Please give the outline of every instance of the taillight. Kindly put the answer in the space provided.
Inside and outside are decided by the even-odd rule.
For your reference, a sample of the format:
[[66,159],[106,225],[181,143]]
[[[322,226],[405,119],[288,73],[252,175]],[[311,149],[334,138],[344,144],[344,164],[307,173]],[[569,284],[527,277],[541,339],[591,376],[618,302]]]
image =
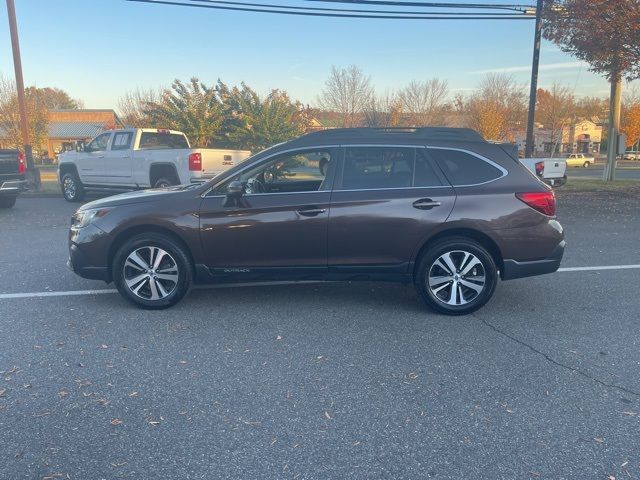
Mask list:
[[188,158],[189,162],[189,170],[192,171],[198,171],[202,170],[202,160],[201,153],[197,152],[195,153],[191,153]]
[[543,192],[516,193],[515,196],[520,200],[532,208],[548,216],[554,216],[556,212],[556,202],[555,193],[551,190]]
[[24,154],[21,152],[18,153],[19,174],[25,174],[26,169],[25,160]]
[[535,163],[535,169],[536,173],[538,176],[542,176],[544,171],[544,162],[542,161]]

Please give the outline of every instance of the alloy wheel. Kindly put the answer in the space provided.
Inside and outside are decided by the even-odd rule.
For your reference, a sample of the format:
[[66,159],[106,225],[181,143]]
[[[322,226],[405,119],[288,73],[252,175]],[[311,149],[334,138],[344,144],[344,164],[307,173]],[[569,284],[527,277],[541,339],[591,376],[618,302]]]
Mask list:
[[145,246],[136,249],[128,255],[124,263],[123,270],[124,283],[134,295],[145,300],[161,300],[166,298],[176,289],[179,279],[179,273],[176,261],[169,253],[161,248],[153,246]]
[[76,188],[76,184],[73,178],[69,176],[66,176],[63,181],[63,187],[65,196],[69,199],[73,199],[75,198],[77,189]]
[[427,287],[435,298],[441,302],[453,306],[465,305],[478,298],[485,288],[486,278],[486,272],[483,264],[476,256],[469,252],[462,250],[455,250],[444,253],[435,260],[430,267],[426,279]]

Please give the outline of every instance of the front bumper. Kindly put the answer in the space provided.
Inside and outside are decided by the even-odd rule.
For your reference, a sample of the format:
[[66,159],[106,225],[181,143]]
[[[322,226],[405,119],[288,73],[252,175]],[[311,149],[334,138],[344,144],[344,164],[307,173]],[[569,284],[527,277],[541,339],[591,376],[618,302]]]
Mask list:
[[66,265],[75,273],[84,278],[95,280],[111,281],[111,274],[107,259],[108,245],[105,232],[93,225],[88,226],[77,230],[71,229],[69,237],[69,257]]
[[565,247],[565,242],[563,239],[553,251],[549,257],[541,260],[520,262],[515,260],[505,259],[503,262],[502,280],[507,280],[545,274],[552,273],[558,270],[562,259]]

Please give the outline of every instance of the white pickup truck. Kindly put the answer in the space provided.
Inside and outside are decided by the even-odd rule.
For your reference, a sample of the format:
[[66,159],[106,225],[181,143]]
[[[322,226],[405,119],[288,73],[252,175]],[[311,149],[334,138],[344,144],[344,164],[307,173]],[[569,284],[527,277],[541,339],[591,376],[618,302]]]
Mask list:
[[566,183],[567,179],[566,171],[567,165],[566,159],[560,158],[521,158],[520,162],[541,180],[553,187],[563,185]]
[[119,129],[105,132],[99,135],[86,145],[80,145],[77,151],[65,152],[59,156],[58,177],[62,192],[67,201],[82,201],[87,190],[126,190],[146,188],[160,188],[173,185],[203,182],[215,176],[248,157],[252,153],[245,150],[231,150],[191,148],[187,138],[182,132],[162,129]]

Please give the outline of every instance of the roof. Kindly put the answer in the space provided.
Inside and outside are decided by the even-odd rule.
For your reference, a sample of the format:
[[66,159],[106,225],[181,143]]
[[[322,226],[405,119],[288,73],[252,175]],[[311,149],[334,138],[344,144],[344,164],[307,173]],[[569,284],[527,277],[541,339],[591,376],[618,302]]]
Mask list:
[[50,122],[48,129],[48,134],[49,138],[92,138],[103,132],[105,128],[105,123],[89,122]]
[[400,141],[407,140],[420,141],[424,140],[437,141],[460,141],[483,142],[485,141],[481,135],[474,130],[465,128],[437,127],[409,128],[405,127],[398,128],[338,128],[312,132],[305,135],[300,139],[346,140],[363,139],[372,139]]

